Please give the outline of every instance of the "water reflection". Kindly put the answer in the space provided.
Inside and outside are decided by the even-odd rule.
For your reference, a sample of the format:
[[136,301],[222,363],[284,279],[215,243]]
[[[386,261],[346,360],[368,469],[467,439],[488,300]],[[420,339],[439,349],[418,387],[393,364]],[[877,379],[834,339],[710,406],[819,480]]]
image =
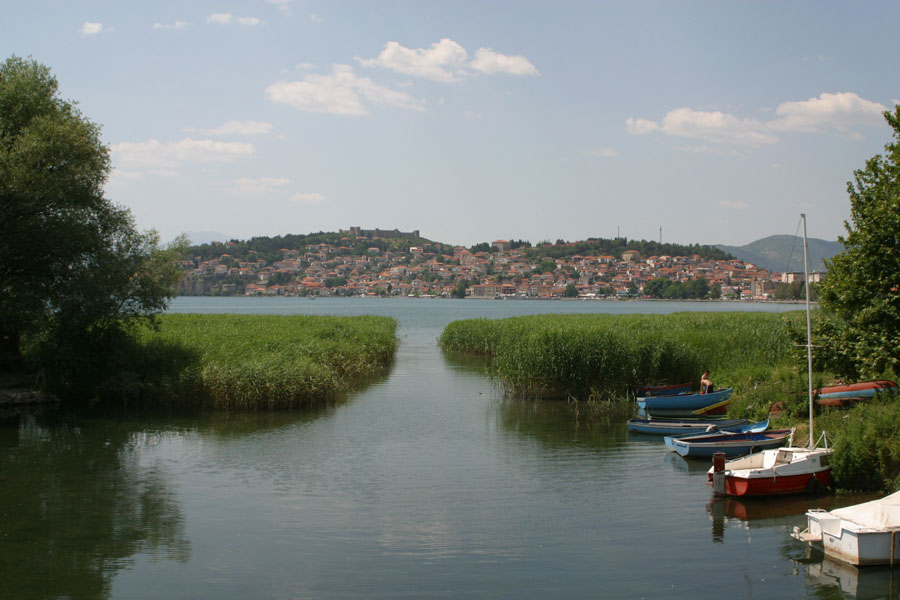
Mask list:
[[557,448],[607,449],[622,446],[627,440],[627,428],[622,416],[601,408],[595,408],[583,403],[548,401],[531,401],[511,399],[507,398],[499,402],[499,415],[504,430],[536,440],[547,446]]
[[139,554],[154,560],[185,564],[191,560],[192,545],[186,533],[185,518],[174,481],[179,476],[171,471],[169,449],[189,438],[230,445],[236,440],[286,435],[332,414],[339,406],[333,405],[305,411],[262,413],[171,413],[119,410],[115,412],[90,410],[16,414],[0,425],[0,597],[71,598],[105,598],[111,595],[111,581],[120,570],[131,568]]
[[141,449],[153,442],[131,429],[110,423],[97,427],[84,427],[76,419],[47,425],[28,415],[22,416],[17,425],[0,427],[3,451],[0,455],[0,559],[0,597],[64,597],[103,598],[109,595],[112,574],[130,564],[132,556],[142,551],[168,561],[188,562],[192,548],[185,535],[184,519],[177,500],[170,487],[167,469],[160,463],[141,463]]
[[699,460],[687,460],[675,452],[669,451],[665,456],[664,461],[676,471],[692,474],[700,474],[708,472],[711,465],[711,459]]
[[819,560],[805,565],[807,584],[817,598],[823,599],[851,597],[860,600],[871,600],[900,597],[900,569],[886,566],[860,568],[829,558],[824,558],[819,554]]
[[[706,508],[711,520],[711,536],[714,544],[723,544],[729,531],[740,534],[750,543],[755,532],[774,528],[784,530],[784,537],[778,548],[779,557],[793,564],[795,575],[805,576],[808,596],[823,600],[853,598],[868,599],[900,598],[900,566],[894,569],[884,566],[859,568],[825,556],[822,552],[794,540],[789,535],[790,528],[803,522],[803,515],[811,508],[823,508],[827,510],[863,501],[864,496],[854,495],[835,496],[790,496],[767,498],[711,498]],[[896,576],[898,584],[893,583]]]

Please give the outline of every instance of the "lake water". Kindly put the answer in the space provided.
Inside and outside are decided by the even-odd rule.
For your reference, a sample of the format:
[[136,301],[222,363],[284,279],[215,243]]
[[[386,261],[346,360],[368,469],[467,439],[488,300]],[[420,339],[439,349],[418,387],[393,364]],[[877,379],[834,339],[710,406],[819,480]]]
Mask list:
[[455,319],[555,312],[664,313],[687,310],[791,310],[797,306],[770,304],[436,300],[402,299],[177,298],[171,311],[286,314],[387,315],[399,320],[397,361],[387,377],[336,405],[309,412],[252,415],[207,414],[192,417],[132,414],[52,413],[10,419],[0,425],[0,598],[449,598],[892,598],[890,570],[855,571],[815,556],[788,535],[808,507],[855,503],[856,499],[798,498],[750,502],[713,500],[702,463],[692,463],[667,452],[661,440],[627,433],[623,418],[601,418],[574,404],[505,400],[481,368],[442,355],[435,340],[445,325]]

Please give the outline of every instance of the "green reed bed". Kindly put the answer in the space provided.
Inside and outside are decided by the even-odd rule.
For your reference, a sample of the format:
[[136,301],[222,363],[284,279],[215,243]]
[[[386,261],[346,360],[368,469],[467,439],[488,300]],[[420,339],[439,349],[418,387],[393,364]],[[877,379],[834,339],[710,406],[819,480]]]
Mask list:
[[291,408],[316,404],[333,398],[362,380],[378,375],[392,362],[397,345],[395,320],[382,317],[289,316],[168,314],[162,316],[158,329],[143,332],[141,341],[154,366],[156,377],[142,393],[142,397],[177,406],[243,410]]
[[580,399],[605,399],[623,396],[628,386],[665,381],[671,382],[692,381],[697,384],[701,372],[708,367],[719,387],[757,385],[767,370],[792,361],[792,344],[784,321],[802,318],[802,312],[783,315],[767,313],[711,313],[691,312],[666,315],[539,315],[498,320],[476,319],[453,322],[446,327],[440,338],[441,347],[448,352],[474,353],[490,357],[495,371],[505,387],[513,394],[528,397],[562,397]]

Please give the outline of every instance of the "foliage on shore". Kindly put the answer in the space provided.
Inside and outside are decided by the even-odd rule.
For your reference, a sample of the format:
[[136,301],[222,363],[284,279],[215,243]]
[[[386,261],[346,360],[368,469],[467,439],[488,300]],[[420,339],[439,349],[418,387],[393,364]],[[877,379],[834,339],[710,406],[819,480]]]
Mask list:
[[314,316],[165,314],[161,317],[158,328],[142,330],[135,358],[140,376],[126,377],[110,382],[107,396],[131,398],[136,401],[172,407],[250,410],[288,409],[314,405],[331,400],[360,382],[378,375],[392,363],[397,344],[395,319],[368,316],[350,317]]
[[896,427],[900,419],[900,405],[897,394],[886,393],[871,401],[857,405],[849,411],[831,410],[816,419],[816,431],[828,431],[829,439],[833,440],[835,451],[831,461],[832,469],[836,484],[840,489],[869,492],[877,491],[891,493],[900,489],[900,430]]
[[715,313],[690,312],[670,315],[541,315],[497,320],[475,319],[452,322],[441,335],[440,344],[445,351],[480,354],[491,358],[498,377],[510,393],[524,397],[594,399],[609,399],[623,396],[629,386],[665,381],[674,382],[692,381],[696,385],[703,370],[710,369],[720,387],[758,384],[774,366],[790,361],[792,352],[790,338],[783,322],[801,318],[802,313],[794,312],[781,315],[766,313]]

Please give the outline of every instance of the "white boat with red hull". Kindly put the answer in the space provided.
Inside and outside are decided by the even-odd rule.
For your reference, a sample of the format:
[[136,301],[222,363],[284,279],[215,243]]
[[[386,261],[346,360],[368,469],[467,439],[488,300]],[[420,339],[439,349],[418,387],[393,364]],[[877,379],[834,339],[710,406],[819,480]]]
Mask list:
[[716,495],[731,496],[768,496],[803,493],[816,493],[831,485],[832,477],[829,461],[833,451],[827,447],[827,437],[823,434],[824,448],[816,448],[814,435],[812,375],[812,348],[809,298],[808,255],[805,214],[802,214],[804,241],[804,251],[806,299],[809,418],[809,443],[807,448],[786,447],[766,450],[755,454],[725,462],[724,454],[715,454],[713,467],[709,470],[709,477]]

